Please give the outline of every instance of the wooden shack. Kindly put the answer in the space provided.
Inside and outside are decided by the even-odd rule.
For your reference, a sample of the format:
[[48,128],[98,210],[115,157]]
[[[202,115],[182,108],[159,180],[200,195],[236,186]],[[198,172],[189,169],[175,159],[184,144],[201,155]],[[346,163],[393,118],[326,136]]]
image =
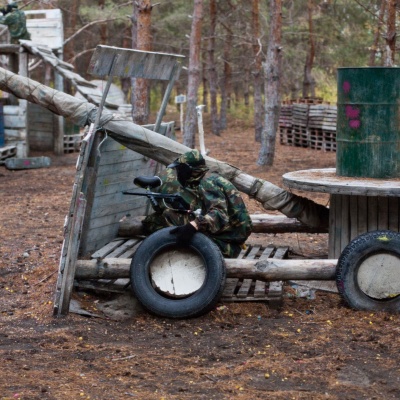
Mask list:
[[[55,115],[48,110],[25,100],[20,100],[11,95],[3,93],[2,99],[4,116],[5,140],[6,150],[0,152],[4,154],[4,159],[9,156],[26,157],[30,150],[45,151],[51,151],[57,154],[64,154],[64,118]],[[27,18],[27,28],[31,35],[31,40],[38,44],[46,45],[53,53],[62,59],[63,45],[63,24],[61,10],[56,9],[52,10],[38,10],[24,11]],[[10,45],[8,35],[4,35],[0,45],[0,54],[8,69],[22,76],[29,76],[28,63],[33,60],[33,56],[26,47],[19,45]],[[63,80],[56,72],[53,79],[55,87],[59,90],[63,90]],[[47,79],[51,77],[51,69],[47,69]],[[15,149],[10,153],[9,149]]]

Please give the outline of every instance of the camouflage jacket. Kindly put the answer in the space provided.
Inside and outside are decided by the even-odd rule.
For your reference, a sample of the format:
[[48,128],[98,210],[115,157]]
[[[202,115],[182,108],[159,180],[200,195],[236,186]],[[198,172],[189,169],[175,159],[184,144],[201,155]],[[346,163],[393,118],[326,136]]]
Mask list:
[[[176,178],[175,172],[171,169],[166,169],[164,174],[161,177],[164,183],[159,189],[159,193],[178,193],[190,204],[192,212],[201,208],[201,215],[195,218],[199,231],[204,233],[211,237],[223,251],[221,247],[228,243],[239,245],[243,244],[251,233],[252,227],[252,223],[247,209],[239,192],[231,182],[216,173],[207,174],[208,169],[206,166],[197,168],[188,182],[188,186],[182,187]],[[174,220],[170,219],[169,223],[162,223],[158,226],[151,226],[151,222],[157,224],[161,221],[154,215],[147,218],[144,223],[145,227],[148,232],[157,230],[164,226],[173,225],[180,225],[187,222],[182,217]],[[171,213],[165,212],[158,213],[160,218],[162,215],[168,219]],[[223,254],[227,256],[232,256],[232,254]]]
[[20,10],[15,10],[3,16],[0,16],[0,24],[7,25],[13,43],[18,43],[18,39],[23,39],[30,40],[30,35],[26,27],[26,17],[24,12]]

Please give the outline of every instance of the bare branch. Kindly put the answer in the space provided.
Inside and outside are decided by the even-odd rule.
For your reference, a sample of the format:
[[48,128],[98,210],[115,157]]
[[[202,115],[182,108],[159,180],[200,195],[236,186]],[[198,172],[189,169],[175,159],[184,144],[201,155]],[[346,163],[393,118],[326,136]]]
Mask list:
[[83,31],[91,26],[98,24],[112,21],[120,19],[124,19],[121,17],[116,17],[118,18],[113,18],[101,20],[93,21],[87,24],[81,28],[67,39],[65,40],[63,44],[64,46],[79,34]]
[[92,49],[87,49],[75,55],[72,59],[68,60],[69,63],[72,64],[74,63],[76,59],[85,54],[90,52],[94,52],[96,49],[94,48],[90,48]]
[[[367,12],[373,16],[373,17],[379,19],[377,20],[384,24],[384,20],[379,16],[375,16],[377,15],[369,9],[369,8],[362,4],[359,0],[355,0],[355,2]],[[384,1],[386,0],[381,0]]]

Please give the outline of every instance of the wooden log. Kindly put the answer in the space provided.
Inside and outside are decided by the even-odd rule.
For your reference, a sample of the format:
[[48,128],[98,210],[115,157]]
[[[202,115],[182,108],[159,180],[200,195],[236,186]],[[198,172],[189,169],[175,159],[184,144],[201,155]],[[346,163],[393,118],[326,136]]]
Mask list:
[[[228,278],[253,279],[267,282],[280,280],[284,281],[291,280],[334,280],[337,260],[333,259],[323,260],[281,260],[277,259],[259,260],[235,259],[225,259]],[[129,272],[131,259],[108,258],[101,260],[77,260],[75,278],[79,280],[98,279],[108,279],[129,278]]]
[[[295,218],[309,226],[320,227],[328,227],[328,212],[327,208],[310,200],[291,193],[271,183],[246,174],[236,167],[209,157],[205,157],[210,170],[218,172],[233,183],[238,189],[260,202],[266,210],[277,210],[291,218]],[[33,80],[17,75],[0,67],[0,89],[12,93],[17,97],[41,105],[54,113],[70,119],[78,125],[83,126],[96,122],[98,109],[95,105],[81,100],[41,84]],[[110,112],[103,112],[99,125],[103,127],[113,139],[131,149],[166,165],[190,149],[186,146],[136,124],[119,118]]]
[[[266,233],[270,234],[298,232],[305,233],[328,233],[328,228],[324,227],[311,227],[301,223],[295,219],[279,215],[265,214],[255,214],[250,216],[253,224],[253,233]],[[143,234],[142,220],[146,217],[142,216],[137,217],[132,217],[121,220],[119,225],[118,236],[123,237],[131,237],[141,235]]]

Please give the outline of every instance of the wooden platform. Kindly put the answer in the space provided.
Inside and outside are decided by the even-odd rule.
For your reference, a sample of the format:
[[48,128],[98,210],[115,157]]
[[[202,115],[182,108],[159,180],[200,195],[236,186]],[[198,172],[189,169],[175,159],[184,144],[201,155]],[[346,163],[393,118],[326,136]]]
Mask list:
[[15,146],[6,146],[0,148],[0,165],[4,164],[7,158],[16,157],[17,151],[17,147]]
[[83,137],[83,134],[74,134],[70,135],[64,135],[63,141],[64,147],[64,152],[65,154],[70,153],[79,152]]
[[[221,301],[226,302],[260,301],[264,302],[268,302],[269,306],[275,308],[281,306],[283,299],[283,282],[266,282],[249,279],[238,279],[228,278],[226,284]],[[116,258],[131,259],[141,242],[142,238],[117,238],[90,255],[92,259]],[[75,281],[74,286],[80,289],[87,289],[106,292],[118,293],[122,293],[129,290],[129,279],[120,279],[103,279],[87,281]],[[255,245],[248,245],[246,250],[242,251],[238,258],[263,260],[268,258],[279,259],[287,258],[288,252],[288,247],[282,247]]]
[[[271,307],[278,307],[282,304],[283,298],[283,282],[266,282],[248,279],[238,279],[228,278],[226,282],[226,286],[222,297],[222,301],[227,302],[254,301],[267,301]],[[260,245],[250,245],[247,249],[240,254],[238,258],[264,260],[269,258],[280,259],[287,258],[289,247],[278,247],[270,246],[264,247]]]

